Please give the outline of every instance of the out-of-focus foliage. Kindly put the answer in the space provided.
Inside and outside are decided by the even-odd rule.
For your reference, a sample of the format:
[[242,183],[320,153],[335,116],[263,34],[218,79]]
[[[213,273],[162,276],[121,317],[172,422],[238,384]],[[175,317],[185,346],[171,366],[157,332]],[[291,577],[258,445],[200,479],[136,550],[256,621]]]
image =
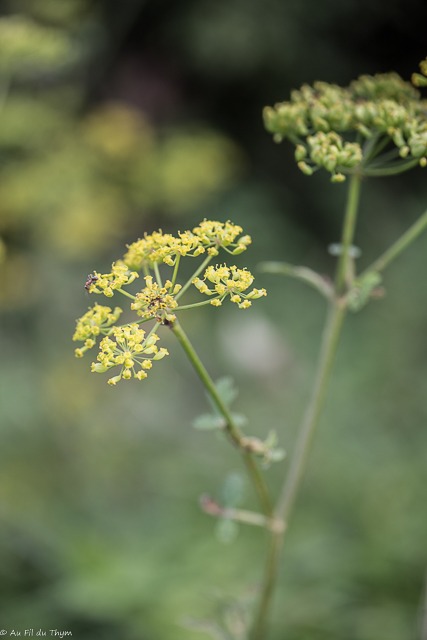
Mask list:
[[[219,611],[230,629],[239,630],[229,600],[251,600],[263,560],[263,532],[241,527],[235,542],[226,545],[215,537],[216,523],[198,511],[198,498],[205,491],[221,499],[229,472],[239,472],[241,463],[222,441],[189,427],[196,416],[208,410],[185,360],[167,332],[163,337],[171,354],[143,391],[138,384],[112,390],[74,361],[71,338],[76,320],[90,305],[83,288],[86,276],[147,231],[186,229],[205,216],[233,220],[253,236],[252,271],[259,260],[277,259],[311,266],[324,273],[333,268],[325,246],[337,240],[345,187],[329,185],[327,179],[300,176],[286,150],[274,145],[262,126],[261,107],[287,98],[291,88],[317,79],[346,84],[359,74],[395,70],[407,79],[425,53],[425,3],[388,4],[386,15],[383,1],[343,2],[172,1],[6,0],[0,6],[0,294],[2,330],[0,336],[0,615],[2,628],[69,629],[78,640],[197,639],[205,636],[182,625],[188,619],[211,620]],[[386,297],[349,320],[326,413],[318,435],[311,468],[285,551],[283,579],[273,624],[273,640],[410,640],[416,633],[424,573],[427,522],[424,508],[427,380],[425,329],[427,302],[422,275],[425,269],[425,238],[385,276]],[[240,390],[235,409],[249,416],[248,433],[265,437],[274,428],[288,455],[310,383],[323,315],[323,304],[299,285],[264,276],[269,295],[249,321],[226,309],[214,323],[206,309],[184,325],[215,378],[231,372]],[[364,186],[358,239],[366,265],[425,208],[425,177],[420,173]],[[277,488],[283,476],[281,465],[269,471],[269,483]],[[247,486],[243,492],[242,508],[254,506]]]
[[41,240],[55,251],[64,252],[72,257],[105,248],[114,238],[120,237],[125,219],[146,215],[149,210],[166,208],[172,213],[193,208],[217,188],[230,180],[238,155],[235,147],[226,138],[205,130],[193,131],[172,130],[164,140],[156,140],[154,132],[144,116],[125,105],[107,103],[78,121],[59,107],[26,98],[9,98],[3,109],[4,130],[0,130],[0,144],[4,155],[9,154],[9,161],[3,170],[0,188],[3,233],[13,231],[19,224],[41,230]]
[[39,76],[57,70],[59,66],[71,64],[75,61],[76,50],[70,37],[65,33],[54,28],[41,25],[25,15],[12,15],[2,18],[0,25],[0,72],[3,78],[18,79],[29,79],[33,76]]
[[[74,260],[102,251],[118,239],[126,237],[126,226],[141,228],[142,221],[154,213],[167,211],[167,215],[182,214],[206,202],[215,191],[228,185],[234,178],[242,161],[238,149],[227,137],[201,125],[170,125],[166,131],[156,130],[147,115],[123,101],[108,100],[86,107],[84,90],[78,74],[83,64],[89,64],[100,43],[96,38],[91,50],[85,35],[84,22],[68,25],[67,20],[75,16],[56,13],[54,5],[39,3],[34,13],[50,25],[24,14],[13,14],[0,18],[0,159],[0,231],[7,249],[0,294],[4,306],[26,300],[19,273],[29,276],[28,252],[33,248]],[[49,23],[62,17],[65,24],[53,27]],[[20,245],[22,236],[30,243],[25,252]]]

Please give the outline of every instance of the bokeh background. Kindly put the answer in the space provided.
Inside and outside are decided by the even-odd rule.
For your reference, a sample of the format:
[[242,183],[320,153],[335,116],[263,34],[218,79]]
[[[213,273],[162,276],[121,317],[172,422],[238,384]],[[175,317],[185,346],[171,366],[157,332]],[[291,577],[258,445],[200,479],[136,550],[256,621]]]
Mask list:
[[[291,89],[318,79],[345,84],[360,74],[395,70],[407,79],[427,53],[427,8],[424,1],[341,0],[156,0],[2,0],[0,12],[0,231],[1,242],[0,479],[0,626],[7,630],[67,630],[80,640],[180,640],[207,637],[199,630],[220,619],[229,630],[225,638],[241,638],[241,620],[261,574],[265,539],[261,531],[220,525],[199,511],[198,498],[204,492],[247,508],[255,505],[235,451],[217,437],[194,430],[190,423],[207,408],[203,392],[178,347],[165,335],[172,356],[157,365],[147,381],[107,386],[106,377],[89,374],[89,360],[75,361],[71,339],[75,321],[91,304],[82,285],[93,268],[103,273],[143,231],[187,229],[205,217],[238,222],[253,238],[253,247],[237,262],[257,272],[257,285],[268,287],[269,295],[246,312],[224,308],[189,314],[184,325],[215,379],[231,374],[240,392],[235,408],[249,416],[248,432],[264,435],[276,428],[281,445],[289,452],[310,385],[325,310],[323,302],[299,283],[259,273],[256,266],[263,260],[285,260],[330,273],[334,266],[326,245],[337,240],[346,186],[330,184],[326,174],[307,178],[295,168],[290,147],[275,145],[262,126],[261,107],[287,98]],[[408,640],[419,636],[426,565],[427,338],[426,237],[387,271],[387,296],[349,319],[336,366],[333,385],[287,543],[272,625],[273,640]],[[418,169],[405,176],[365,183],[356,242],[363,248],[362,264],[368,264],[426,208],[426,174]],[[268,482],[277,491],[287,462],[268,470]]]

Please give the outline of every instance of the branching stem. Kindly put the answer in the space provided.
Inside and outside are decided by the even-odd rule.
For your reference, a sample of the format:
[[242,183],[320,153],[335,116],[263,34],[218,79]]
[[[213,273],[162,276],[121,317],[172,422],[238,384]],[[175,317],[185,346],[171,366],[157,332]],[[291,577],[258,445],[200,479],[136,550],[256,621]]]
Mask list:
[[282,528],[271,534],[260,599],[250,636],[250,640],[265,640],[268,615],[277,578],[281,549],[290,514],[304,474],[314,435],[322,410],[346,311],[345,298],[341,296],[345,289],[350,257],[350,248],[353,240],[357,216],[361,178],[355,174],[350,183],[341,241],[342,251],[337,265],[335,298],[331,301],[323,334],[317,370],[310,400],[298,432],[297,441],[279,499],[275,511],[275,519],[283,524]]
[[361,274],[360,278],[367,273],[373,271],[381,272],[409,246],[423,231],[427,229],[427,211],[425,211],[407,231]]

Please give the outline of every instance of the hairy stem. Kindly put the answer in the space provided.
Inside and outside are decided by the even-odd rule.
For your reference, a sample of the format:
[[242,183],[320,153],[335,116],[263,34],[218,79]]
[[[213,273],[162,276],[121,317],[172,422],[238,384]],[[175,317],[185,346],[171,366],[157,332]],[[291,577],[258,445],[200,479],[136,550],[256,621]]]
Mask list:
[[250,479],[258,496],[263,512],[266,516],[271,517],[273,510],[268,488],[255,460],[252,454],[244,448],[244,436],[235,422],[231,413],[219,394],[215,384],[203,364],[187,336],[178,321],[175,321],[171,327],[174,334],[180,343],[197,374],[217,409],[223,418],[225,423],[224,430],[230,441],[240,450]]

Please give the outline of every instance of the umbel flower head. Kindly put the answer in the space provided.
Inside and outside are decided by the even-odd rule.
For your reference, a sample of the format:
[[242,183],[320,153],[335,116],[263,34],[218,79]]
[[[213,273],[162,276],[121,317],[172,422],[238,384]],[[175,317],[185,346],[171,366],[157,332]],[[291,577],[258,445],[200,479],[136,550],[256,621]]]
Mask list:
[[178,307],[178,303],[174,296],[179,292],[182,287],[178,284],[172,285],[171,281],[167,280],[164,286],[160,286],[157,282],[153,282],[153,275],[145,276],[146,287],[136,294],[136,299],[131,305],[131,309],[137,311],[137,315],[147,320],[151,318],[155,318],[160,322],[165,319],[168,322],[172,322],[177,318],[172,310]]
[[131,284],[138,277],[138,273],[129,269],[125,262],[120,260],[113,263],[112,266],[111,272],[106,274],[98,274],[96,271],[92,274],[90,276],[86,287],[89,293],[103,293],[104,296],[109,297],[113,296],[115,290],[119,290],[124,286]]
[[168,355],[167,349],[157,347],[156,343],[159,338],[155,333],[151,333],[146,337],[145,331],[139,328],[138,324],[134,323],[120,327],[114,327],[110,335],[103,338],[100,344],[100,349],[97,357],[98,363],[92,363],[91,371],[99,373],[103,373],[114,367],[120,367],[120,372],[108,380],[108,384],[115,385],[121,379],[129,379],[133,377],[141,380],[147,377],[147,372],[152,366],[152,361],[159,360]]
[[252,284],[254,279],[251,273],[246,269],[239,269],[235,266],[219,265],[221,266],[210,266],[206,269],[203,279],[195,278],[193,283],[200,293],[210,296],[216,296],[210,300],[210,304],[214,306],[221,306],[227,295],[233,303],[237,304],[239,308],[245,309],[251,306],[251,300],[262,297],[266,295],[266,290],[253,288],[250,292],[245,293]]
[[242,232],[242,228],[228,221],[224,223],[214,221],[204,220],[190,231],[179,232],[177,236],[165,233],[160,230],[151,234],[145,234],[144,238],[140,239],[128,246],[128,250],[123,259],[130,269],[140,270],[144,268],[152,268],[154,264],[165,263],[171,266],[175,265],[178,258],[186,256],[197,257],[206,253],[210,256],[217,256],[221,247],[229,253],[236,255],[243,252],[251,242],[250,236],[242,236],[238,238]]
[[[97,294],[110,298],[116,295],[121,295],[130,300],[129,311],[136,315],[136,319],[120,326],[117,322],[123,311],[121,307],[115,307],[114,311],[109,307],[96,304],[78,320],[73,339],[84,344],[75,350],[76,357],[81,357],[101,339],[97,361],[92,363],[92,372],[103,373],[114,367],[119,367],[119,373],[108,380],[114,386],[119,380],[144,379],[155,360],[161,359],[168,354],[166,349],[157,347],[158,336],[157,331],[161,325],[173,327],[181,310],[187,310],[204,305],[221,306],[227,298],[241,309],[248,309],[254,300],[266,295],[265,289],[251,288],[255,277],[246,269],[224,264],[210,264],[221,250],[235,256],[245,251],[252,241],[249,235],[242,235],[242,228],[229,221],[225,222],[203,220],[198,226],[174,235],[156,231],[129,245],[123,259],[114,262],[109,272],[104,274],[95,271],[88,276],[84,287],[91,294]],[[200,260],[193,273],[184,283],[179,283],[179,269],[181,261],[186,257]],[[144,274],[145,287],[132,293],[128,287],[135,284],[141,269]],[[189,304],[181,304],[182,297],[191,287],[193,292]],[[151,321],[155,323],[147,334],[139,325]],[[204,296],[208,296],[207,300],[194,301],[194,289]],[[171,271],[164,281],[162,271]]]
[[[308,175],[321,168],[326,169],[331,175],[332,180],[338,182],[345,180],[346,175],[356,172],[366,175],[384,175],[401,172],[417,165],[427,166],[427,101],[421,99],[420,93],[410,84],[404,81],[395,73],[361,76],[347,87],[321,82],[303,86],[300,90],[292,92],[290,100],[264,109],[264,120],[267,130],[272,133],[276,142],[287,139],[295,145],[295,158],[300,169]],[[414,83],[421,87],[426,78],[419,74],[413,74]],[[427,60],[419,66],[423,74],[427,71]]]
[[76,357],[82,357],[87,350],[95,346],[96,340],[99,336],[108,334],[111,330],[111,326],[115,324],[122,313],[122,309],[118,307],[113,310],[109,307],[96,304],[78,320],[75,332],[73,336],[73,341],[82,341],[84,346],[75,350]]

